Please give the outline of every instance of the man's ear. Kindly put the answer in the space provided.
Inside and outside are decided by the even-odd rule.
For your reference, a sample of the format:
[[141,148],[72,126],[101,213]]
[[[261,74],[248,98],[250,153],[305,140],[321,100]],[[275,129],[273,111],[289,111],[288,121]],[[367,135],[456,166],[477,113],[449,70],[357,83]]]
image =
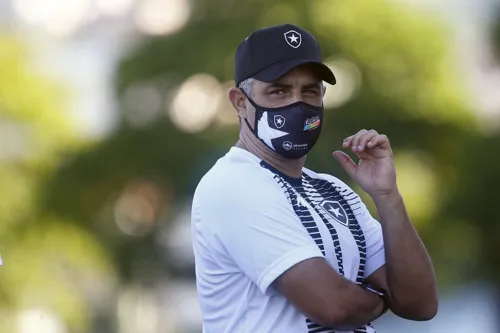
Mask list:
[[326,93],[327,88],[326,85],[322,84],[322,96],[324,97]]
[[228,92],[228,96],[230,101],[237,112],[239,117],[242,119],[246,119],[247,117],[247,107],[246,100],[247,98],[243,92],[238,88],[232,87]]

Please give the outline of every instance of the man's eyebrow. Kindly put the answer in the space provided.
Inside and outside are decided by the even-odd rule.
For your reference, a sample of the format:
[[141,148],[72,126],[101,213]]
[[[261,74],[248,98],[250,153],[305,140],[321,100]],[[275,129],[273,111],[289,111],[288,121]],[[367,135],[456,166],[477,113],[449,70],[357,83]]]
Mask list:
[[305,89],[309,89],[316,88],[321,89],[321,82],[314,82],[316,83],[311,83],[303,86],[302,88]]
[[[280,82],[272,82],[265,88],[292,88],[293,86],[293,85]],[[319,82],[310,83],[305,85],[301,87],[302,89],[321,88],[321,82],[317,81]]]
[[292,86],[292,85],[279,82],[274,82],[270,83],[267,87],[268,88],[291,88]]

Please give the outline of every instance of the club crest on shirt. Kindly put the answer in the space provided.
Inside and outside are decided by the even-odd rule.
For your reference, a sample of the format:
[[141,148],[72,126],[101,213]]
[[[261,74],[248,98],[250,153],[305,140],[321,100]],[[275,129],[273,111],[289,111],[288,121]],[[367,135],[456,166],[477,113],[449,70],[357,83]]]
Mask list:
[[347,227],[348,225],[348,219],[347,214],[340,203],[336,201],[326,200],[321,203],[321,206],[325,212],[327,212],[334,220]]

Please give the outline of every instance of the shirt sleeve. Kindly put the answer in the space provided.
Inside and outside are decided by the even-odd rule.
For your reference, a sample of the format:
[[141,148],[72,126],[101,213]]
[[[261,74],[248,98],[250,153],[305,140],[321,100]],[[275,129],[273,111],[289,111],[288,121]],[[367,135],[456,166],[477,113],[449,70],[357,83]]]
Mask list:
[[323,257],[322,253],[301,223],[282,189],[270,179],[269,182],[245,183],[232,182],[217,190],[217,195],[209,196],[200,201],[199,209],[200,217],[210,230],[212,240],[215,244],[216,249],[235,263],[238,268],[255,283],[264,294],[269,295],[275,292],[272,283],[287,270],[300,262],[313,257]]
[[325,174],[321,174],[321,177],[329,181],[334,184],[334,186],[339,187],[344,194],[347,193],[347,200],[350,205],[361,228],[365,237],[366,247],[367,252],[365,269],[364,273],[364,277],[367,278],[386,263],[385,258],[385,251],[384,242],[381,223],[374,218],[372,216],[366,206],[358,195],[346,184],[333,176]]

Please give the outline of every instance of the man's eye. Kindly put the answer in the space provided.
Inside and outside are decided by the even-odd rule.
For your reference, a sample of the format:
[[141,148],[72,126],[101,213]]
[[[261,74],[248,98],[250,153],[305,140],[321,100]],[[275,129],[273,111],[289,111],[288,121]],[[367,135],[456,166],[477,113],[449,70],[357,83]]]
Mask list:
[[274,90],[270,92],[270,94],[275,95],[283,95],[285,92],[284,91],[279,89],[280,90]]
[[305,93],[309,95],[316,95],[320,93],[315,89],[308,89],[310,90],[306,90]]

